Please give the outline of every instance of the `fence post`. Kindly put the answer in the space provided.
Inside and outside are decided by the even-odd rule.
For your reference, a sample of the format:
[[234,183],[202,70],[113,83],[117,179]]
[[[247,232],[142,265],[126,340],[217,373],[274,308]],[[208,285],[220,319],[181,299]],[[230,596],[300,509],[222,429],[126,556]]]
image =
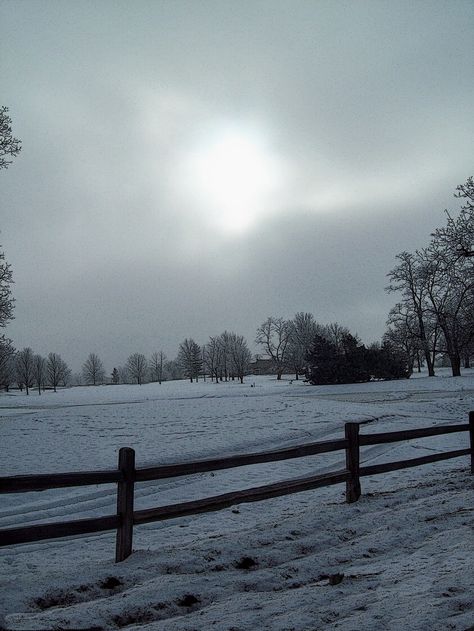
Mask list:
[[474,411],[470,411],[469,414],[469,431],[470,435],[471,463],[471,474],[474,474]]
[[135,451],[131,448],[126,447],[119,450],[119,459],[118,464],[119,470],[123,473],[124,479],[118,483],[117,494],[117,513],[120,519],[119,525],[117,529],[116,540],[116,552],[115,563],[121,562],[131,555],[132,551],[133,527],[134,492],[135,470]]
[[361,490],[359,474],[359,423],[350,422],[345,424],[345,437],[348,442],[346,449],[346,468],[349,472],[350,476],[346,483],[346,502],[350,503],[355,502],[358,500],[361,494]]

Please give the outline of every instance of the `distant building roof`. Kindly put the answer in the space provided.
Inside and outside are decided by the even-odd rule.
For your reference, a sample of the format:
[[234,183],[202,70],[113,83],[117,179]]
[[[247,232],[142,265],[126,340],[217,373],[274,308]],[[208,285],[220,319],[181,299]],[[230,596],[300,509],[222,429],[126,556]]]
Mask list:
[[275,371],[274,368],[273,360],[269,358],[258,358],[253,362],[251,362],[249,366],[251,374],[257,375],[262,374],[274,374]]

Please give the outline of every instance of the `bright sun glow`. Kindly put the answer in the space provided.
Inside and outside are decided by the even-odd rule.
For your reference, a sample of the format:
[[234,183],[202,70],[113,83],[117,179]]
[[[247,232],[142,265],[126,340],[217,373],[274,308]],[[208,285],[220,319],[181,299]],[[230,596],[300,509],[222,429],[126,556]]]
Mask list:
[[187,162],[186,169],[191,193],[209,222],[228,232],[243,232],[254,224],[260,217],[271,209],[272,199],[276,197],[281,180],[281,170],[279,162],[265,145],[262,138],[256,132],[234,128],[228,128],[217,131],[194,149]]

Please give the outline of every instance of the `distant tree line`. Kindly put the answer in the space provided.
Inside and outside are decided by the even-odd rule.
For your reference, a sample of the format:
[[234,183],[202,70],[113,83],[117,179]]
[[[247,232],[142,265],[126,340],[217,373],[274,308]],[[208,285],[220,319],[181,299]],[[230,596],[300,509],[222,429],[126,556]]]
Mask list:
[[210,337],[208,342],[201,347],[192,339],[186,339],[180,344],[177,362],[184,374],[191,382],[198,379],[201,373],[204,378],[208,376],[216,383],[239,380],[243,384],[244,376],[248,374],[252,356],[247,343],[244,337],[233,332],[225,331],[219,335]]
[[347,328],[336,322],[325,325],[317,322],[312,314],[300,312],[292,320],[270,317],[258,328],[256,340],[262,347],[265,353],[271,360],[277,379],[281,379],[283,373],[292,372],[297,380],[302,374],[311,384],[346,383],[368,381],[372,379],[391,379],[408,378],[411,373],[409,358],[404,350],[395,346],[388,340],[384,339],[382,343],[373,343],[367,348]]
[[4,356],[0,366],[0,386],[7,391],[14,385],[28,394],[32,388],[37,389],[39,394],[48,388],[52,389],[56,392],[59,386],[65,387],[70,384],[71,371],[66,363],[59,354],[52,352],[46,357],[34,353],[30,346],[16,352],[10,344],[7,356]]
[[[187,379],[191,382],[207,379],[217,384],[231,381],[243,383],[246,376],[252,373],[252,354],[244,337],[231,331],[225,331],[218,335],[210,337],[207,343],[200,345],[192,338],[186,338],[179,346],[177,358],[169,361],[162,350],[153,352],[149,358],[138,352],[130,355],[124,365],[114,367],[108,375],[98,353],[92,352],[85,359],[80,373],[74,375],[58,353],[50,353],[46,358],[34,353],[30,346],[17,352],[9,341],[4,344],[0,365],[0,386],[7,390],[14,385],[28,394],[33,387],[41,394],[46,388],[56,389],[67,385],[140,384],[152,382],[161,383],[168,380]],[[291,373],[298,379],[303,376],[313,383],[360,381],[372,378],[399,378],[409,374],[404,353],[395,353],[389,343],[375,344],[366,349],[348,329],[336,323],[325,325],[317,323],[311,313],[296,313],[292,320],[270,317],[258,328],[256,340],[262,347],[266,359],[267,373],[274,373],[279,380],[284,373]],[[323,373],[333,374],[331,382]],[[393,368],[397,360],[402,368]],[[372,369],[368,368],[370,358]]]
[[102,364],[97,356],[91,354],[84,364],[80,377],[76,376],[76,380],[82,378],[83,382],[94,385],[106,382],[114,384],[125,383],[134,383],[139,385],[150,382],[156,382],[160,384],[164,381],[178,379],[188,379],[192,382],[209,379],[214,382],[231,381],[237,380],[243,383],[244,376],[248,374],[252,356],[247,343],[244,337],[233,332],[226,331],[221,334],[210,338],[207,343],[200,345],[192,338],[186,338],[179,346],[177,357],[170,361],[162,350],[156,351],[148,358],[143,353],[132,353],[123,366],[114,367],[109,379],[106,379]]

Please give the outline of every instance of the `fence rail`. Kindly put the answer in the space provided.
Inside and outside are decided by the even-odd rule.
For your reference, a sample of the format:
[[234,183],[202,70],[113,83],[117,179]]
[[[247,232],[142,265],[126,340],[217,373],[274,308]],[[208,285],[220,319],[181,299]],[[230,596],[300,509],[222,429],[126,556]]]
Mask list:
[[[218,510],[240,503],[254,502],[346,482],[346,502],[356,502],[361,494],[360,477],[379,474],[467,455],[471,455],[471,473],[474,473],[474,412],[469,412],[469,423],[364,435],[359,433],[360,425],[356,423],[345,423],[345,438],[335,440],[309,443],[289,448],[184,463],[143,468],[135,468],[135,451],[129,447],[120,449],[117,470],[0,477],[0,493],[15,493],[76,486],[117,483],[117,514],[107,516],[0,530],[0,547],[10,545],[112,530],[116,530],[116,562],[122,561],[132,553],[133,525],[170,519]],[[345,469],[321,475],[307,476],[181,503],[134,511],[134,485],[138,482],[171,478],[205,472],[303,457],[345,450]],[[470,447],[411,459],[368,466],[360,466],[360,447],[377,444],[384,444],[465,431],[470,433]]]
[[347,442],[344,438],[335,440],[310,443],[289,448],[248,454],[238,455],[215,459],[193,461],[195,462],[136,469],[136,481],[155,480],[218,470],[291,459],[341,450],[347,448]]
[[122,473],[116,470],[110,470],[108,471],[96,471],[50,474],[30,475],[7,477],[0,477],[0,493],[16,493],[32,491],[40,491],[48,489],[103,484],[107,484],[120,482],[123,478]]

